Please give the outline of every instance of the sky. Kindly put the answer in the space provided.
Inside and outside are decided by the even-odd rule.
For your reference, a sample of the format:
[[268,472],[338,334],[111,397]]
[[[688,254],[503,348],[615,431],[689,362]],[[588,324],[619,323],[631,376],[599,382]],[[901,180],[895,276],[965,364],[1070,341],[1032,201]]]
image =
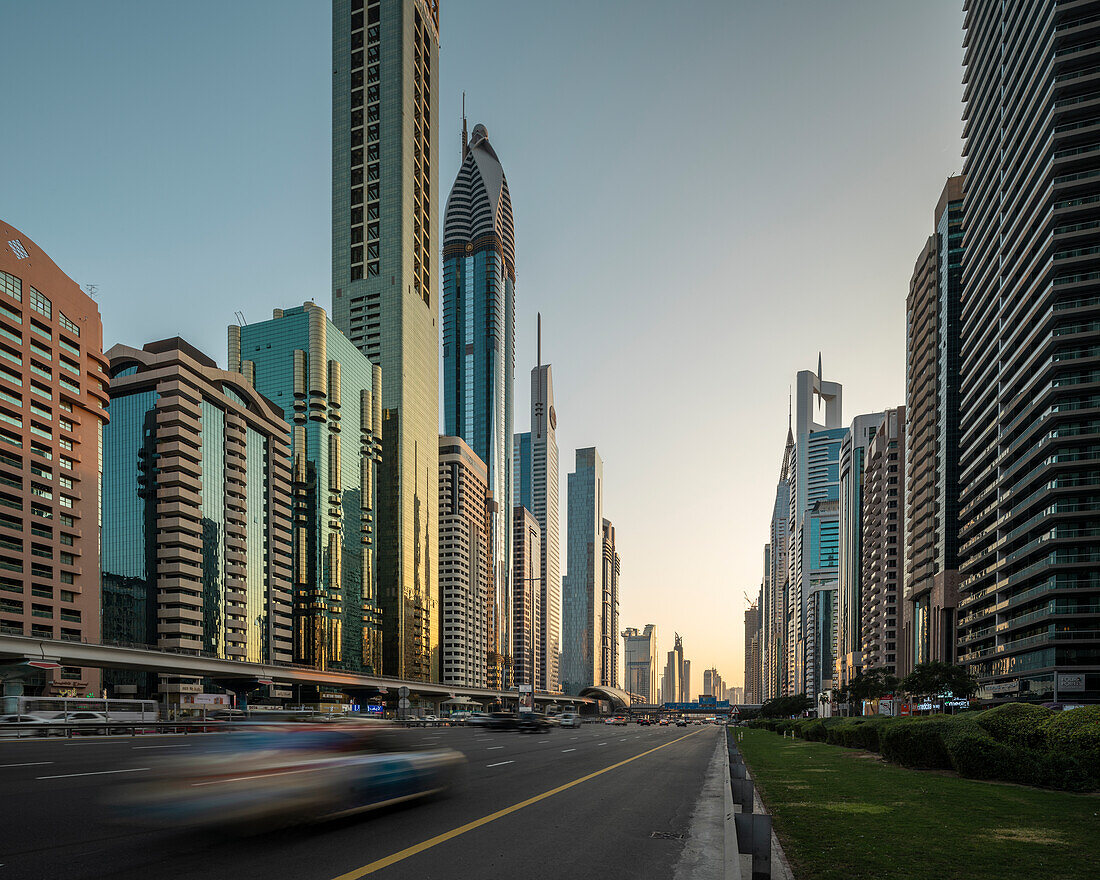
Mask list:
[[[699,691],[704,668],[715,665],[729,684],[743,684],[745,593],[756,595],[786,427],[788,391],[799,369],[816,369],[820,351],[826,379],[844,383],[845,418],[904,403],[904,308],[909,279],[945,179],[961,169],[961,2],[957,0],[778,0],[768,3],[733,0],[556,0],[441,0],[440,191],[445,196],[458,170],[463,90],[470,127],[483,122],[509,179],[517,239],[516,430],[526,430],[537,311],[543,315],[543,358],[553,364],[559,431],[564,571],[566,486],[575,448],[596,444],[605,462],[604,514],[615,523],[621,561],[621,627],[658,625],[660,667],[679,631]],[[0,216],[30,237],[80,284],[96,284],[106,346],[181,335],[225,365],[227,327],[238,310],[251,322],[308,299],[330,307],[331,13],[325,0],[192,0],[186,4],[137,0],[50,0],[0,6],[0,77],[6,95],[0,125]]]

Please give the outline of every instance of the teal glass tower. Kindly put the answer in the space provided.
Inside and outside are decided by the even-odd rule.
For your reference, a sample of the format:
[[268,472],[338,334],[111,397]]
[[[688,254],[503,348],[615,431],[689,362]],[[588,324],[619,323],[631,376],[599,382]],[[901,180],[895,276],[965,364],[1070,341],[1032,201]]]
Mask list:
[[271,321],[229,327],[229,366],[278,407],[291,427],[290,461],[292,508],[292,582],[296,662],[322,668],[380,673],[383,647],[382,616],[378,600],[377,546],[374,538],[378,467],[382,453],[377,427],[382,421],[380,398],[381,370],[366,359],[313,302],[299,307],[276,311]]
[[512,569],[511,513],[509,501],[513,498],[513,403],[515,331],[515,251],[512,212],[507,180],[484,126],[476,125],[468,146],[463,136],[463,160],[448,199],[444,223],[443,276],[443,376],[445,434],[461,437],[488,466],[489,489],[497,503],[490,522],[490,545],[495,581],[492,591],[496,629],[490,639],[489,685],[505,686],[513,640],[510,580]]
[[383,673],[409,679],[439,680],[439,615],[436,556],[438,496],[438,87],[439,9],[436,0],[333,0],[332,179],[332,254],[333,322],[386,377],[382,393],[381,425],[383,458],[378,490],[378,596],[383,615]]

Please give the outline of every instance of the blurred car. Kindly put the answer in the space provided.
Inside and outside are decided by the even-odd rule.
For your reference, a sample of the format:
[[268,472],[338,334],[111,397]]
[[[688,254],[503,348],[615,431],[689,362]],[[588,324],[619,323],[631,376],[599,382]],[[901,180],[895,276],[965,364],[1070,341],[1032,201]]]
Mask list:
[[581,721],[580,717],[577,713],[567,712],[560,715],[560,725],[564,728],[577,728],[581,726]]
[[509,712],[494,712],[490,714],[489,728],[496,730],[513,730],[518,729],[518,720],[517,715]]
[[459,724],[463,724],[467,723],[472,714],[470,711],[463,710],[452,712],[446,719],[451,725]]
[[678,727],[686,727],[688,724],[687,720],[683,718],[676,719],[675,725]]
[[658,723],[661,726],[666,726],[669,724],[669,720],[666,718],[661,718]]
[[641,718],[638,722],[639,726],[650,726],[653,722],[647,718]]
[[0,737],[11,737],[46,736],[62,732],[58,729],[53,729],[46,727],[26,727],[22,725],[43,725],[48,724],[50,720],[37,715],[27,714],[0,715]]
[[521,713],[517,723],[517,728],[520,733],[537,733],[549,730],[552,726],[545,716],[539,713],[530,712],[532,713]]
[[456,750],[418,745],[410,732],[385,722],[365,720],[340,723],[245,723],[232,735],[203,738],[188,755],[165,758],[148,779],[122,787],[115,796],[115,806],[124,817],[159,826],[202,826],[249,832],[295,823],[321,821],[438,793],[450,788],[465,760]]
[[468,726],[479,727],[490,727],[492,724],[492,718],[489,713],[481,712],[474,712],[469,714],[465,721]]
[[616,716],[613,720],[613,725],[625,726],[628,722],[625,716]]

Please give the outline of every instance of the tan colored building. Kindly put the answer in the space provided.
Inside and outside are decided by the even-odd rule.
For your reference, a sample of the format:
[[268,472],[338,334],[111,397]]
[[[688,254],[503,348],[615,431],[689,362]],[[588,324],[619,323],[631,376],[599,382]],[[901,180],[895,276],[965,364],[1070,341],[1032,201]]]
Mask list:
[[884,411],[882,422],[868,446],[863,480],[862,537],[862,660],[864,669],[884,668],[899,676],[906,674],[910,667],[900,644],[902,607],[901,586],[902,571],[901,554],[904,482],[905,478],[905,407]]
[[[103,641],[137,642],[175,651],[199,651],[228,659],[257,662],[283,662],[292,660],[289,429],[279,408],[256,391],[242,374],[219,369],[213,360],[179,338],[150,343],[141,349],[116,344],[110,351],[112,423],[104,435]],[[189,691],[197,681],[163,684],[162,692]],[[133,685],[134,675],[107,673],[111,682]]]
[[[28,237],[0,220],[0,457],[0,632],[41,638],[96,642],[100,636],[99,528],[100,429],[108,421],[106,361],[102,351],[102,326],[97,304]],[[26,677],[5,677],[5,693],[37,690],[49,695],[99,693],[100,675],[96,669],[65,668]]]
[[542,535],[538,520],[532,512],[521,505],[514,505],[513,509],[512,596],[511,653],[513,660],[513,684],[538,684],[542,669],[537,644],[538,625],[541,615],[540,600],[541,592],[541,555]]
[[489,548],[490,510],[494,502],[488,487],[488,473],[484,463],[460,437],[439,436],[439,567],[442,602],[442,683],[459,686],[486,687],[491,677],[495,687],[500,683],[489,673],[488,658],[499,655],[491,614],[494,606],[490,589],[493,564]]

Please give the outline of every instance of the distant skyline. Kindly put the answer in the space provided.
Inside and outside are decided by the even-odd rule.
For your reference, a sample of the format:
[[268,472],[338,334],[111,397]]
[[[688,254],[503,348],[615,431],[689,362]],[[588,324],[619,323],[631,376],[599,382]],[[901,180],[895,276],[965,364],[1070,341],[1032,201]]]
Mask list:
[[[605,463],[605,505],[622,559],[621,628],[657,624],[664,658],[674,631],[683,634],[686,655],[701,668],[716,666],[730,686],[743,684],[743,593],[755,596],[786,430],[788,386],[822,354],[825,378],[845,385],[845,419],[904,403],[905,296],[943,182],[961,169],[961,0],[757,4],[707,0],[676,5],[644,2],[517,4],[496,0],[445,0],[441,5],[439,180],[447,187],[459,168],[461,92],[471,127],[482,122],[507,165],[517,229],[516,413],[527,413],[537,310],[543,314],[543,360],[553,364],[562,461],[572,463],[575,448],[597,445]],[[6,5],[0,16],[7,39],[0,66],[8,97],[0,155],[5,181],[0,216],[30,237],[80,284],[96,283],[106,347],[180,335],[225,365],[225,327],[238,309],[253,323],[271,317],[271,309],[313,299],[330,313],[331,19],[328,3],[282,0],[153,4],[131,0]]]

